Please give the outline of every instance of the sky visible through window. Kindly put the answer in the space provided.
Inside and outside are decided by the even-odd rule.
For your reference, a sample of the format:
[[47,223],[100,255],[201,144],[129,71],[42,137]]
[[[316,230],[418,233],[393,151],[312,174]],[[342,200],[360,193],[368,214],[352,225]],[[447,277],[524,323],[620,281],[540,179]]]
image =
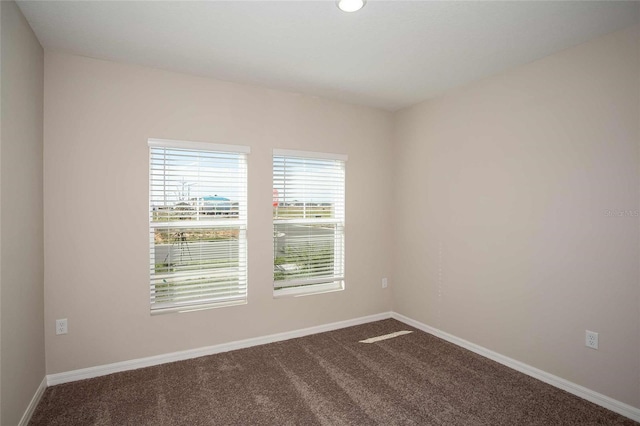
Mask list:
[[[342,191],[343,168],[340,162],[328,160],[318,160],[306,158],[279,157],[275,155],[273,168],[274,178],[274,189],[276,190],[279,203],[286,204],[298,202],[305,203],[333,203]],[[284,178],[286,172],[286,181]]]
[[154,148],[151,152],[151,167],[152,171],[151,186],[151,199],[152,207],[170,207],[182,202],[202,201],[214,197],[225,198],[232,202],[236,202],[243,197],[244,189],[244,184],[238,180],[238,176],[242,171],[244,164],[237,154],[233,153],[198,151],[174,149]]

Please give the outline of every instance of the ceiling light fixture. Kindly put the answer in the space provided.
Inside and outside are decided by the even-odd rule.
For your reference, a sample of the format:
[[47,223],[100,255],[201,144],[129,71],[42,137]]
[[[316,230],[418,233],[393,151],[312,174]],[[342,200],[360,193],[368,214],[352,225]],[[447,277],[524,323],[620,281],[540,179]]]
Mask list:
[[360,10],[365,4],[367,0],[337,0],[336,3],[339,9],[345,12],[354,12]]

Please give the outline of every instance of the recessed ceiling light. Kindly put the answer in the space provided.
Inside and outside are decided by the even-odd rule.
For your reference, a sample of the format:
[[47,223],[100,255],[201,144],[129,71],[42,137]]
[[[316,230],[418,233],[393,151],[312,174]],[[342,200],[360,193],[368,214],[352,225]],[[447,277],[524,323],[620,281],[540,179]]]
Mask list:
[[354,12],[360,10],[365,4],[366,0],[337,0],[336,3],[339,9],[345,12]]

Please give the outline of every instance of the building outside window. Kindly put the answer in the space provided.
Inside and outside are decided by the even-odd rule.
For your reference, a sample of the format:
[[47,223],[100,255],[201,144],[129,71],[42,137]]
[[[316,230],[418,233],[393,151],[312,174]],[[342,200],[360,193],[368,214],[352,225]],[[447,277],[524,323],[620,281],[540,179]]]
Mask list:
[[171,311],[181,311],[226,305],[246,303],[247,293],[247,156],[250,148],[242,146],[150,139],[150,195],[149,199],[150,263],[150,300],[152,313]]
[[297,295],[339,290],[344,288],[345,261],[344,254],[345,196],[345,166],[347,157],[343,155],[305,152],[285,150],[273,150],[273,240],[274,262],[273,284],[275,296]]

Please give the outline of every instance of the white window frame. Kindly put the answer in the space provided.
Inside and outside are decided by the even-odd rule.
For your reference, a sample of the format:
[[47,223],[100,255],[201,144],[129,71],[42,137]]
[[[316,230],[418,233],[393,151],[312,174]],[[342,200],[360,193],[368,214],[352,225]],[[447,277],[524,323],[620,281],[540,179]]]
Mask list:
[[[272,161],[273,185],[275,190],[277,185],[275,175],[276,157],[309,160],[332,160],[341,165],[342,175],[342,182],[341,195],[334,206],[334,217],[317,219],[311,218],[291,219],[273,218],[274,248],[274,274],[273,287],[274,297],[302,296],[345,290],[345,240],[346,166],[348,156],[341,154],[279,149],[274,149]],[[335,231],[340,233],[334,237],[334,274],[327,277],[308,279],[275,280],[276,268],[275,262],[277,255],[276,251],[278,234],[276,230],[277,226],[285,224],[298,224],[303,225],[326,224],[335,225]]]
[[[246,146],[175,140],[159,139],[149,139],[149,227],[150,281],[150,304],[151,314],[174,312],[184,312],[243,304],[247,303],[248,274],[247,249],[247,190],[248,180],[247,165],[250,148]],[[155,265],[156,261],[156,250],[154,236],[156,229],[177,229],[199,228],[222,229],[226,228],[238,230],[238,266],[239,284],[238,289],[245,293],[227,297],[221,296],[204,298],[185,302],[161,303],[155,302],[155,288],[154,284],[157,280]],[[196,220],[182,221],[154,221],[153,217],[154,213],[153,186],[153,177],[154,167],[152,163],[152,158],[154,149],[180,150],[194,152],[223,153],[238,154],[240,163],[239,170],[242,185],[238,188],[238,216],[234,218],[221,218],[204,216],[201,212],[200,202],[196,202],[197,206]]]

